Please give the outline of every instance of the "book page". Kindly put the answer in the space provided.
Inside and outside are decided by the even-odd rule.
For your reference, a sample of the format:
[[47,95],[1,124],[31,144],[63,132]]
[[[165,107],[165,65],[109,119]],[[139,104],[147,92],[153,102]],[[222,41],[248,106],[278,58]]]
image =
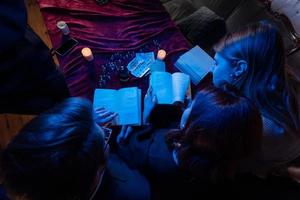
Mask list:
[[180,101],[180,102],[184,102],[185,96],[189,87],[190,83],[190,77],[187,75],[183,73],[175,72],[177,73],[172,74],[172,79],[173,97],[173,102]]
[[186,98],[190,100],[192,100],[192,92],[191,85],[189,82],[189,86],[186,93]]
[[158,101],[158,104],[171,104],[173,103],[172,84],[172,77],[170,73],[165,72],[161,72],[155,71],[157,72],[153,72],[150,77],[150,85],[152,86],[153,92],[156,96]]
[[117,121],[118,125],[140,125],[141,123],[141,90],[136,87],[129,87],[127,88],[123,88],[118,91],[116,96],[115,97],[118,103],[117,107],[118,119]]
[[115,99],[115,98],[117,91],[112,89],[96,89],[94,93],[94,98],[93,105],[94,109],[102,108],[106,108],[108,110],[112,112],[117,112],[116,104]]
[[176,62],[175,65],[180,71],[189,75],[194,85],[197,85],[207,73],[211,71],[214,64],[214,59],[198,46],[196,46],[190,50],[182,55],[180,57]]

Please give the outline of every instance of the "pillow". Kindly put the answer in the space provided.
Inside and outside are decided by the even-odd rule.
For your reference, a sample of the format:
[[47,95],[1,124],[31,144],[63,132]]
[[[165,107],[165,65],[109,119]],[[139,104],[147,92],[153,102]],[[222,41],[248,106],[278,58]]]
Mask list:
[[229,17],[232,12],[243,0],[232,0],[228,1],[222,0],[191,0],[193,4],[197,9],[203,6],[207,7],[218,15],[226,19]]
[[224,20],[212,11],[206,7],[202,7],[189,16],[178,22],[178,26],[182,32],[190,42],[194,45],[199,45],[202,49],[208,50],[220,39],[226,34],[226,25]]
[[300,1],[298,0],[273,0],[271,3],[271,10],[277,12],[281,14],[283,14],[289,19],[298,35],[300,35]]
[[197,10],[190,1],[191,0],[172,0],[168,2],[164,4],[164,5],[166,9],[169,13],[171,15],[172,21],[173,19],[176,23],[177,22],[185,17],[189,16],[192,13]]

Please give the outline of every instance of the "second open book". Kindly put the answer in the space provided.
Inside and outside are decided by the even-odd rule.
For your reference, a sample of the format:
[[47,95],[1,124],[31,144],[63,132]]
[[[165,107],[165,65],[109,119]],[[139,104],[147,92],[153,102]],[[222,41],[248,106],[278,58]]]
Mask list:
[[172,104],[175,102],[184,102],[187,92],[190,87],[190,77],[187,75],[183,73],[178,72],[171,74],[167,72],[162,72],[156,71],[158,72],[153,72],[150,77],[150,86],[151,86],[153,90],[153,94],[155,94],[157,98],[158,102],[158,104]]
[[[94,109],[105,108],[110,111],[118,113],[118,115],[115,120],[113,124],[118,125],[141,125],[142,106],[141,105],[142,99],[141,94],[141,90],[136,87],[128,87],[126,88],[122,88],[118,90],[110,89],[96,89],[94,95]],[[190,79],[188,75],[181,73],[176,73],[172,74],[165,72],[153,72],[150,77],[150,84],[153,89],[153,93],[157,96],[158,104],[172,104],[177,101],[184,102],[185,96],[190,85]]]

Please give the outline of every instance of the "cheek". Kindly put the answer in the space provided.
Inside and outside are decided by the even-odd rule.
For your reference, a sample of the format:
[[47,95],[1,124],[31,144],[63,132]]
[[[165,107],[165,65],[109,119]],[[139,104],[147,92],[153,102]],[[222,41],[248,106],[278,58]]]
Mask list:
[[191,109],[189,108],[188,108],[183,112],[180,123],[180,127],[181,129],[184,128],[185,125],[188,119]]
[[213,74],[213,83],[217,86],[219,86],[221,82],[225,81],[230,82],[231,78],[230,77],[230,71],[228,70],[225,69],[227,68],[220,66],[220,67],[218,66],[214,69]]

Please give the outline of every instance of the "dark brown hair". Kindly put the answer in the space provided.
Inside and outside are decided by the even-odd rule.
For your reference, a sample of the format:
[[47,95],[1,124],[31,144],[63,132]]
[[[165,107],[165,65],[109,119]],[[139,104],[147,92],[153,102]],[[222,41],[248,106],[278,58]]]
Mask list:
[[103,153],[104,140],[103,136],[97,128],[93,116],[93,111],[92,104],[87,100],[79,98],[69,98],[49,111],[38,116],[28,123],[12,141],[3,152],[1,163],[1,176],[3,177],[6,188],[14,195],[25,195],[29,200],[52,199],[60,200],[77,199],[84,199],[88,196],[97,171],[100,165],[104,165],[104,151]]
[[[205,165],[210,167],[211,171],[209,178],[219,179],[230,175],[232,169],[230,166],[236,162],[253,154],[260,148],[260,143],[262,135],[262,122],[260,114],[257,108],[246,98],[237,95],[236,91],[227,84],[224,84],[222,88],[217,88],[213,86],[209,86],[199,91],[195,97],[189,118],[184,129],[180,130],[172,131],[167,135],[166,140],[170,147],[176,150],[181,168],[191,172],[193,176],[204,175]],[[208,162],[208,165],[204,164],[202,162]]]

